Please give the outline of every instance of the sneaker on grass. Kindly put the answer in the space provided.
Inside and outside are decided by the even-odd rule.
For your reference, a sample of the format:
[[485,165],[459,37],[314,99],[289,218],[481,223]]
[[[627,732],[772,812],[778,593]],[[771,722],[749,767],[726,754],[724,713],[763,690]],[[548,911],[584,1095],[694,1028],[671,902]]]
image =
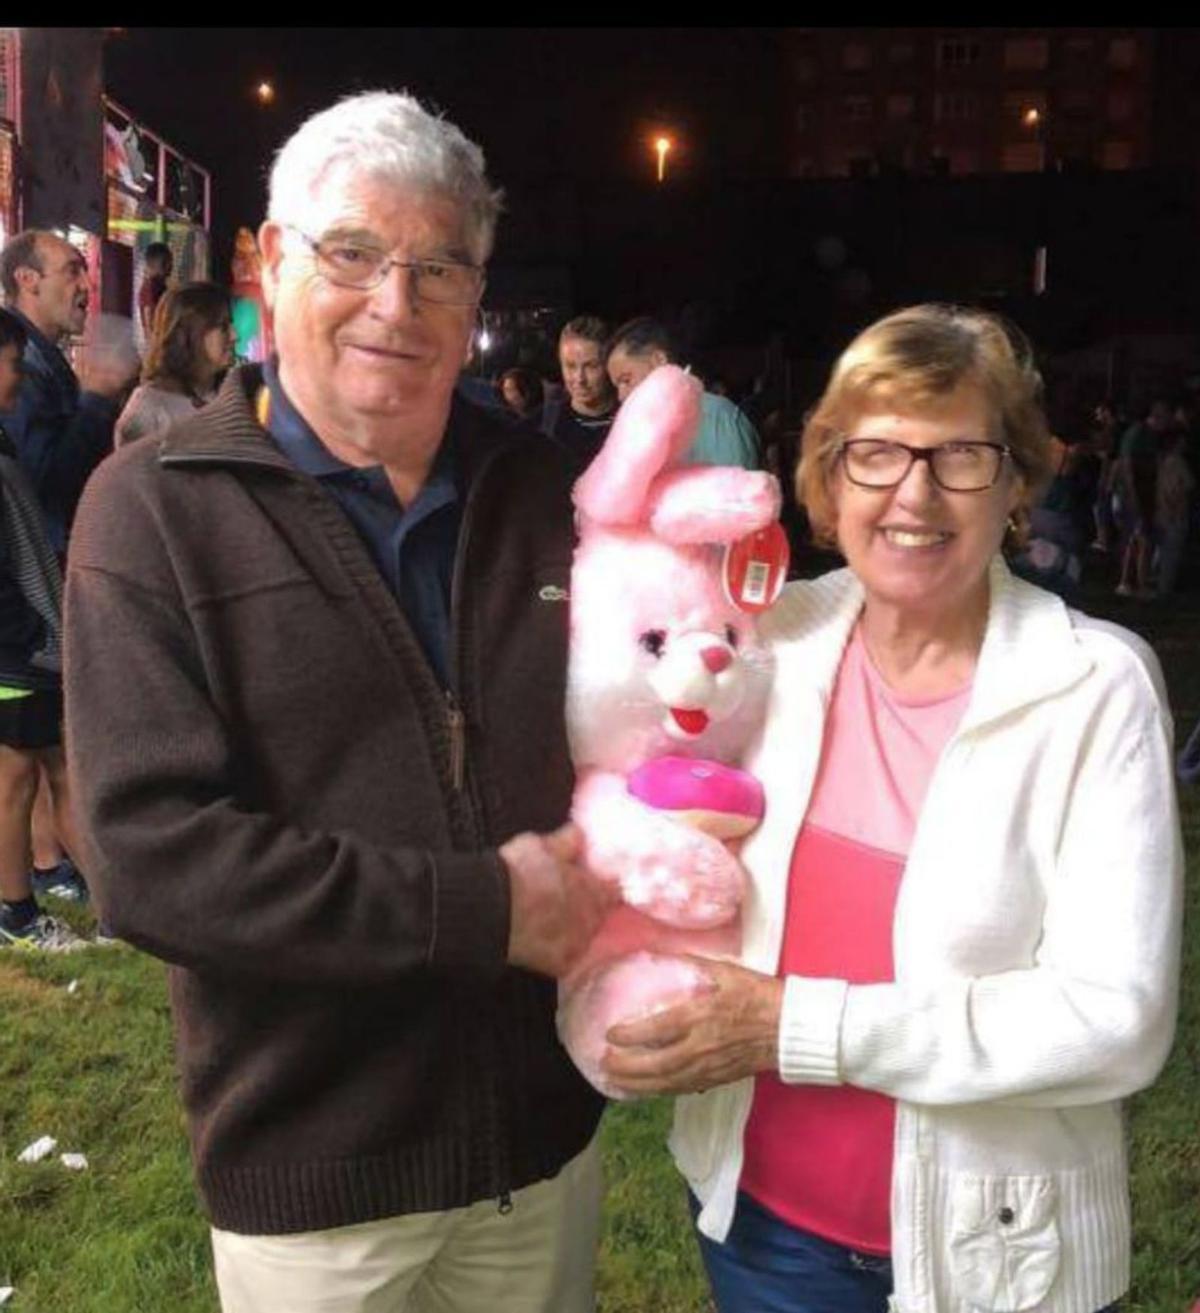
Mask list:
[[46,896],[74,902],[88,902],[89,892],[82,876],[69,858],[64,858],[57,866],[45,871],[34,868],[31,874],[31,882],[34,894],[39,897]]
[[9,947],[25,951],[57,953],[74,951],[88,946],[88,941],[77,935],[66,923],[41,912],[31,923],[19,930],[10,929],[0,921],[0,948]]

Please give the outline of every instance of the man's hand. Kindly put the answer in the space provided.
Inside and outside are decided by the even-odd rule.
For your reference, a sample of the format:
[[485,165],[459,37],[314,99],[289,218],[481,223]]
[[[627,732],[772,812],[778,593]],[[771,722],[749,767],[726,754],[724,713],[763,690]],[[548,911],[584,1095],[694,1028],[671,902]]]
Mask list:
[[511,910],[508,962],[554,978],[563,975],[586,948],[597,929],[611,897],[596,878],[578,863],[583,839],[575,825],[567,825],[547,835],[528,833],[517,835],[498,850],[509,874]]
[[777,1071],[777,1045],[783,994],[783,981],[728,962],[693,957],[695,963],[711,980],[712,988],[646,1019],[614,1026],[607,1033],[609,1048],[601,1064],[606,1077],[617,1088],[635,1095],[700,1092],[763,1071]]
[[137,380],[137,365],[111,352],[97,353],[82,363],[80,380],[82,389],[115,401],[127,387]]

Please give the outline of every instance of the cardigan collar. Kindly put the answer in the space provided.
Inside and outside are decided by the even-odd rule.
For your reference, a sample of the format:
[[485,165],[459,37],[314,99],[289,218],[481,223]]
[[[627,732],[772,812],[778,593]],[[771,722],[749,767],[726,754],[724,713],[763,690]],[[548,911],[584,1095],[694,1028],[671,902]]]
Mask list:
[[[989,566],[990,602],[984,637],[977,665],[972,694],[959,731],[966,732],[1065,689],[1086,675],[1093,664],[1076,639],[1070,613],[1061,599],[1014,576],[998,553]],[[783,600],[764,624],[764,636],[777,652],[780,679],[798,678],[815,687],[823,703],[828,706],[843,654],[864,602],[864,587],[848,568],[824,575]],[[801,647],[800,666],[786,660],[785,650],[794,643]]]

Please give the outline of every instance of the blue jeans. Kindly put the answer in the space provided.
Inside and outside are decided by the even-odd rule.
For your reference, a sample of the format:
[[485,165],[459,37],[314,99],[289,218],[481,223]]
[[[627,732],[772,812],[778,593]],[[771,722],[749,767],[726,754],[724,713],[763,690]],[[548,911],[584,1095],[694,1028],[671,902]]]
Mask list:
[[[733,1225],[725,1242],[721,1245],[696,1232],[718,1313],[885,1313],[893,1285],[890,1259],[858,1252],[799,1229],[776,1217],[743,1192],[739,1192]],[[698,1202],[689,1194],[693,1221],[699,1212]]]
[[[725,1243],[718,1244],[697,1231],[697,1238],[718,1313],[885,1313],[893,1285],[891,1262],[888,1258],[862,1253],[794,1227],[769,1212],[748,1195],[739,1191],[733,1224]],[[688,1196],[693,1222],[699,1213],[699,1203],[690,1192]],[[1119,1303],[1102,1308],[1098,1313],[1118,1313]]]

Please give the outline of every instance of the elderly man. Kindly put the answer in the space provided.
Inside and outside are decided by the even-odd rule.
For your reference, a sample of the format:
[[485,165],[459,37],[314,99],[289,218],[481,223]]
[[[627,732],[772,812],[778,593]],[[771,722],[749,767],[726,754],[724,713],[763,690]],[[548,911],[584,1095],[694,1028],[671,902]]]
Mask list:
[[[731,401],[706,390],[702,398],[702,413],[697,435],[685,458],[688,463],[723,465],[757,469],[761,464],[757,434],[749,418]],[[631,390],[654,369],[665,364],[679,362],[668,330],[656,320],[643,316],[628,321],[616,330],[607,346],[607,371],[620,401],[624,401]]]
[[374,93],[347,100],[305,122],[276,158],[260,242],[279,360],[233,371],[216,400],[155,444],[124,447],[95,476],[81,504],[68,579],[68,739],[98,898],[118,935],[168,961],[183,1088],[199,1182],[211,1220],[217,1277],[225,1313],[590,1309],[600,1191],[594,1134],[601,1108],[555,1040],[555,980],[592,935],[602,902],[564,826],[572,784],[563,720],[567,579],[572,547],[568,461],[553,444],[517,435],[454,394],[468,349],[498,208],[478,147],[406,96]]
[[72,244],[50,232],[31,229],[15,235],[0,253],[0,282],[8,308],[16,313],[27,333],[23,382],[14,408],[1,417],[45,513],[51,544],[62,553],[79,495],[92,470],[111,449],[118,399],[131,379],[129,370],[104,359],[90,362],[83,390],[60,346],[70,337],[83,332],[88,310],[88,273],[85,258]]

